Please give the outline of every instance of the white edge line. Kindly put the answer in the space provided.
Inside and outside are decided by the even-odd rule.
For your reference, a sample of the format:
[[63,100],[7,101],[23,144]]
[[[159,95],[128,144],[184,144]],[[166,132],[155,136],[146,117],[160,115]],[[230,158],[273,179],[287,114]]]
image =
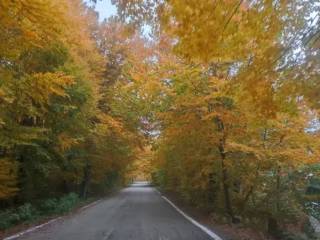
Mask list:
[[[58,217],[56,218],[51,220],[47,222],[34,227],[30,228],[26,230],[13,235],[5,238],[2,240],[12,240],[20,237],[28,233],[32,232],[36,230],[52,223],[62,218],[63,217]],[[96,204],[102,200],[103,199],[100,199],[81,208],[80,207],[80,211],[84,210]]]
[[58,220],[63,217],[59,217],[54,219],[53,219],[45,223],[28,229],[24,231],[8,237],[7,237],[2,240],[10,240],[15,239],[24,235],[30,232],[32,232],[47,225],[52,223]]
[[[212,232],[211,230],[199,223],[195,220],[189,216],[180,209],[172,202],[167,198],[165,196],[161,195],[162,198],[166,201],[177,211],[184,217],[188,220],[193,224],[199,228],[212,238],[215,240],[223,240],[219,236]],[[161,194],[160,191],[159,193]]]
[[82,207],[81,209],[80,207],[80,210],[84,210],[100,202],[101,201],[103,200],[101,199],[96,201],[95,201],[87,205]]

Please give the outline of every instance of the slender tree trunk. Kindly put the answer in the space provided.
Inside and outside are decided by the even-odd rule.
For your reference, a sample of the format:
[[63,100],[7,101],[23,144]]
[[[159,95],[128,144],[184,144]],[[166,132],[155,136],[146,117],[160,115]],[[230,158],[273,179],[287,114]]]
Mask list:
[[241,205],[241,212],[243,212],[245,210],[247,202],[249,201],[249,197],[252,195],[254,188],[254,186],[251,186],[249,190],[245,196],[243,201]]
[[84,174],[83,179],[81,184],[80,195],[81,198],[86,199],[88,195],[89,186],[91,178],[91,166],[89,162],[88,160],[84,169]]
[[219,146],[219,150],[221,158],[222,176],[222,182],[224,197],[224,199],[226,211],[231,218],[233,223],[234,222],[235,222],[236,219],[235,219],[231,203],[230,192],[230,188],[228,182],[228,173],[227,169],[225,165],[225,160],[226,156],[224,148],[224,140],[222,139],[221,138]]
[[222,178],[222,184],[224,197],[225,207],[227,213],[231,218],[232,222],[236,222],[236,217],[235,219],[234,215],[231,202],[230,191],[230,187],[228,181],[228,171],[226,166],[225,165],[226,156],[225,147],[226,137],[225,133],[225,129],[223,121],[219,118],[217,120],[217,125],[218,129],[222,134],[222,136],[219,142],[218,147],[221,158]]
[[67,194],[68,193],[70,192],[69,186],[67,181],[65,180],[63,180],[62,185],[63,192]]
[[280,189],[281,181],[280,176],[281,172],[281,168],[282,167],[278,166],[276,174],[276,195],[277,193],[276,198],[276,211],[279,212],[280,210],[280,193],[281,195]]

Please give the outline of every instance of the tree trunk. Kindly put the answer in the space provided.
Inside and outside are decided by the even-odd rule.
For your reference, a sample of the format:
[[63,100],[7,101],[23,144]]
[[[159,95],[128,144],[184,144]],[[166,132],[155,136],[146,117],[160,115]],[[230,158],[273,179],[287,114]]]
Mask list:
[[232,220],[232,222],[236,222],[232,208],[230,194],[230,188],[228,182],[228,173],[227,169],[225,165],[225,161],[226,155],[224,149],[224,140],[222,139],[221,138],[219,146],[219,150],[221,158],[222,176],[222,181],[224,197],[225,207],[226,211],[231,218]]
[[87,160],[86,166],[84,168],[84,174],[83,179],[81,184],[80,195],[81,198],[86,199],[88,195],[89,186],[91,178],[91,166]]
[[281,189],[280,190],[281,182],[280,176],[281,172],[281,168],[282,167],[278,166],[276,174],[277,174],[276,177],[276,211],[278,212],[280,211],[280,207]]

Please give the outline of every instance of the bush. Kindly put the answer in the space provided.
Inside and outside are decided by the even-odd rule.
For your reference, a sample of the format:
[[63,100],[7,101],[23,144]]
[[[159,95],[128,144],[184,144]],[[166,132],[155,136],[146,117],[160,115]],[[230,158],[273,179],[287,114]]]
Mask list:
[[29,221],[36,219],[39,217],[39,212],[29,203],[27,203],[15,209],[12,209],[4,211],[0,213],[0,230],[5,229],[22,222]]
[[18,223],[20,219],[18,214],[14,213],[12,210],[8,210],[0,213],[0,230],[8,228],[17,223]]
[[41,214],[45,215],[58,214],[64,213],[70,211],[71,209],[75,207],[75,206],[80,200],[78,195],[74,193],[70,193],[70,194],[64,196],[59,199],[54,198],[48,199],[42,202],[39,206],[39,208],[41,212]]
[[28,221],[36,219],[39,215],[38,211],[29,203],[25,203],[25,204],[17,208],[17,213],[19,216],[19,220],[22,221]]
[[57,210],[57,208],[59,201],[55,198],[50,198],[52,199],[48,199],[42,202],[39,206],[39,208],[41,212],[41,214],[46,215],[48,215],[55,214]]
[[305,208],[308,214],[314,217],[319,220],[320,220],[320,205],[319,203],[311,202],[306,202],[305,204]]
[[25,203],[25,204],[15,209],[6,210],[0,213],[0,230],[6,229],[10,227],[23,222],[32,221],[40,217],[40,215],[45,216],[56,214],[60,214],[65,213],[71,210],[78,204],[80,200],[78,195],[74,193],[69,194],[64,196],[59,199],[53,198],[45,200],[39,204],[37,209],[29,203]]
[[80,200],[78,195],[74,193],[71,193],[59,199],[58,205],[56,209],[56,213],[64,213],[70,211],[79,201]]
[[78,204],[80,200],[78,195],[74,193],[70,193],[70,194],[64,196],[59,199],[53,198],[48,199],[39,204],[39,211],[40,209],[42,215],[61,214],[69,211],[73,208]]

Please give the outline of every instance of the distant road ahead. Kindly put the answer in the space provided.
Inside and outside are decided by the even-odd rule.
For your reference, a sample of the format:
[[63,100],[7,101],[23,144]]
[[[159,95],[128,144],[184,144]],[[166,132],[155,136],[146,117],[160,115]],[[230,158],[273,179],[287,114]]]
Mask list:
[[134,184],[130,187],[126,188],[113,197],[102,201],[74,215],[64,218],[35,231],[26,234],[17,239],[26,240],[208,240],[212,238],[196,226],[187,220],[168,203],[163,199],[155,189],[145,184]]

